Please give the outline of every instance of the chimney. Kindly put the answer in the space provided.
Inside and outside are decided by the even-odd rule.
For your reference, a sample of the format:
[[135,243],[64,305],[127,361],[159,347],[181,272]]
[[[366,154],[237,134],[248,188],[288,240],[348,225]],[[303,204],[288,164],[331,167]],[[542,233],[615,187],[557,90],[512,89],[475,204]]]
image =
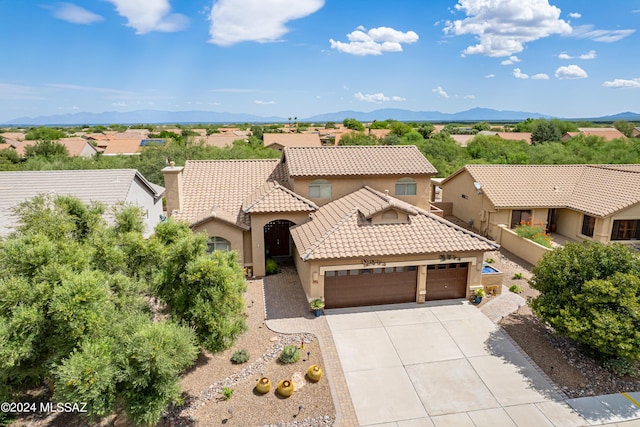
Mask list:
[[167,216],[171,216],[174,211],[179,211],[183,203],[183,178],[182,174],[184,167],[176,167],[174,162],[170,162],[170,166],[166,167],[162,170],[164,177],[165,191]]

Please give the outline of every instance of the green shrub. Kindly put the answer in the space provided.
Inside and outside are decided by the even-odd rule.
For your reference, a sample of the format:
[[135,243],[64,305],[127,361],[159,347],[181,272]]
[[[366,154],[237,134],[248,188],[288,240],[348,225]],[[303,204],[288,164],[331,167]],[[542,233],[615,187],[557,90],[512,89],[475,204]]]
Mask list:
[[278,272],[278,268],[277,264],[273,259],[269,258],[267,258],[265,266],[265,270],[267,275],[275,274]]
[[493,263],[496,261],[492,258],[488,258],[484,260],[486,261],[484,262],[490,263],[488,264]]
[[245,349],[241,349],[241,350],[234,352],[234,353],[231,358],[231,362],[235,364],[239,364],[246,363],[250,358],[249,352]]
[[279,356],[279,360],[283,363],[287,364],[291,364],[297,362],[300,358],[300,353],[298,348],[294,345],[286,345]]
[[517,280],[525,278],[524,277],[522,273],[515,273],[512,278],[513,280]]
[[512,284],[509,288],[509,291],[514,293],[519,294],[523,292],[524,290],[522,286],[516,284]]
[[603,366],[608,370],[612,372],[618,376],[627,376],[636,377],[640,376],[640,367],[638,366],[638,362],[631,360],[627,358],[614,358],[603,361]]
[[223,399],[225,400],[229,400],[232,396],[234,392],[234,389],[229,387],[223,387],[222,393],[223,395]]
[[545,232],[541,225],[534,225],[531,223],[520,223],[514,230],[519,237],[528,239],[545,247],[550,248],[552,247],[551,242],[552,238],[547,234]]

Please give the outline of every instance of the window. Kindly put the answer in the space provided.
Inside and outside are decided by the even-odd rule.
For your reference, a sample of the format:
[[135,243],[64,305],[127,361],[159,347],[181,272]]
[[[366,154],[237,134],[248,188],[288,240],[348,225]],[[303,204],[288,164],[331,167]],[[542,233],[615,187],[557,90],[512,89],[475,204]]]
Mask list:
[[395,186],[395,194],[399,196],[403,196],[416,195],[417,193],[417,186],[416,181],[410,178],[403,178],[398,180]]
[[393,273],[394,271],[394,267],[385,267],[384,272],[387,273]]
[[326,277],[334,277],[336,272],[334,271],[326,271],[325,274]]
[[596,218],[588,215],[583,215],[583,221],[582,225],[581,234],[585,236],[593,237],[594,233],[595,222]]
[[346,270],[338,270],[338,276],[347,276],[348,271]]
[[331,184],[326,180],[322,179],[318,179],[311,182],[309,186],[309,198],[331,198]]
[[408,268],[407,266],[407,271],[416,271],[417,269],[417,267],[415,266],[409,266]]
[[614,220],[613,227],[611,235],[611,240],[631,240],[640,239],[640,220]]
[[215,236],[209,238],[207,244],[208,248],[207,251],[211,253],[212,252],[220,250],[221,251],[227,251],[231,250],[231,246],[229,241],[221,237]]
[[532,214],[531,210],[513,210],[512,212],[511,223],[510,228],[512,229],[522,223],[527,223],[531,222],[532,218]]

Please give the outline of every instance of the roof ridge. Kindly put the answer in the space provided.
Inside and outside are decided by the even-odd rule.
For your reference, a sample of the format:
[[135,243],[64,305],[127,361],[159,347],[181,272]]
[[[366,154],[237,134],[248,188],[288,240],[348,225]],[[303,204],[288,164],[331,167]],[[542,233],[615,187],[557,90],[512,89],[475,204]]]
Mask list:
[[[417,214],[417,208],[409,203],[396,198],[386,193],[383,193],[369,186],[365,185],[363,188],[368,190],[388,203],[390,207],[399,209],[413,215]],[[381,211],[375,211],[376,213]]]
[[319,208],[316,204],[300,195],[299,194],[294,192],[285,186],[281,184],[276,180],[272,180],[277,184],[274,188],[275,189],[279,189],[284,191],[303,203],[304,203],[311,207],[315,210],[319,209]]
[[356,214],[360,213],[358,207],[354,207],[349,210],[347,214],[344,216],[335,224],[320,237],[305,253],[303,257],[304,261],[308,260],[312,253],[323,243],[330,237],[348,220]]

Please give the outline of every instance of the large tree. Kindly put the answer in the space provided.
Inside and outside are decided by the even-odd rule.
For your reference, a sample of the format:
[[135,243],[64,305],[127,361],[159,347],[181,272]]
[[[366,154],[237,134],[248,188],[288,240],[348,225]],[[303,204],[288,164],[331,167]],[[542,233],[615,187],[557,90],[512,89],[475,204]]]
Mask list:
[[121,407],[136,424],[151,424],[156,422],[169,403],[180,398],[179,373],[194,362],[198,352],[193,329],[167,321],[153,322],[147,300],[150,290],[146,280],[161,268],[160,256],[164,250],[157,241],[142,239],[137,220],[130,218],[138,211],[124,207],[115,215],[116,225],[108,227],[101,216],[103,209],[100,205],[85,206],[77,199],[67,196],[38,196],[32,200],[23,202],[15,211],[21,221],[17,231],[0,243],[0,350],[0,400],[7,401],[26,387],[45,384],[52,390],[54,399],[60,402],[86,402],[89,417],[102,417]]
[[619,358],[640,360],[640,259],[625,246],[618,244],[607,245],[595,242],[568,244],[545,255],[534,268],[530,284],[541,293],[532,301],[531,307],[538,316],[554,328],[556,332],[577,341],[596,354],[606,358]]
[[533,145],[549,142],[556,142],[561,140],[562,134],[561,130],[557,123],[553,121],[549,121],[543,119],[536,121],[532,128],[531,133],[531,141]]

